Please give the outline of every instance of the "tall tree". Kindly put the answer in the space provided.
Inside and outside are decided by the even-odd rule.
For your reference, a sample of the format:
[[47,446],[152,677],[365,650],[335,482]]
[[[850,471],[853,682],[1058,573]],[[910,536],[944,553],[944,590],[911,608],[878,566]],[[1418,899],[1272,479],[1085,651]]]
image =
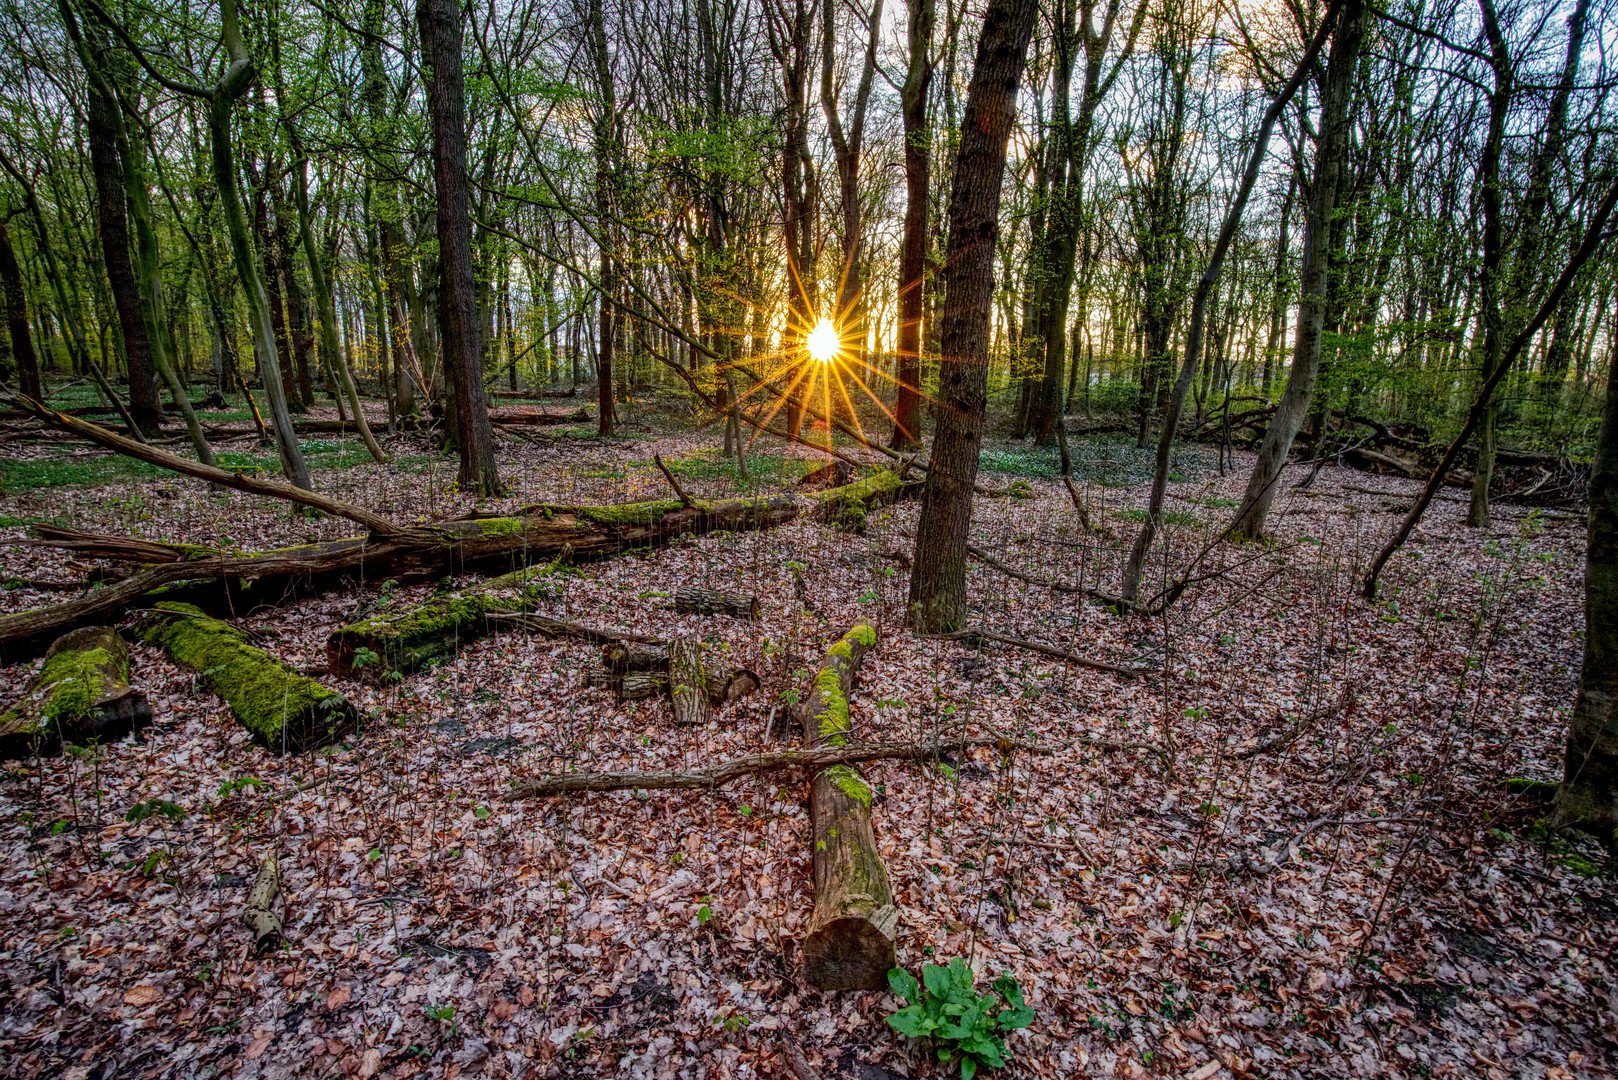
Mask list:
[[934,67],[931,48],[936,24],[936,0],[908,0],[907,44],[908,52],[906,72],[900,93],[906,197],[899,264],[897,300],[898,307],[896,392],[893,433],[889,444],[896,449],[912,449],[920,446],[922,323],[925,300],[923,284],[928,238],[928,204],[932,147],[928,123],[928,93]]
[[37,400],[42,398],[39,367],[31,336],[22,276],[5,222],[0,219],[0,288],[3,292],[7,323],[13,358],[17,365],[18,387],[22,393]]
[[950,199],[945,302],[941,320],[939,396],[935,414],[935,433],[919,523],[909,595],[911,625],[925,632],[957,630],[965,616],[966,552],[985,416],[996,247],[1007,144],[1037,8],[1038,0],[990,0],[984,19],[963,119]]
[[462,489],[482,497],[502,492],[484,382],[481,340],[471,244],[471,226],[465,119],[466,106],[463,69],[461,12],[458,0],[417,0],[416,14],[424,59],[429,69],[428,98],[432,130],[432,151],[440,273],[438,304],[439,330],[444,370],[449,383],[460,461],[458,481]]

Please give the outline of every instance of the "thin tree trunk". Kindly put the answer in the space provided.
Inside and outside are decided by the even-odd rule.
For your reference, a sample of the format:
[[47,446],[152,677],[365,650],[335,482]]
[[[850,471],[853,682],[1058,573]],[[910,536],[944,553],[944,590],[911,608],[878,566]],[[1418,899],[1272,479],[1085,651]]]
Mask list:
[[5,223],[0,220],[0,286],[4,291],[4,299],[13,357],[16,361],[18,386],[22,393],[37,400],[42,400],[39,368],[31,337],[24,289],[20,271]]
[[927,249],[931,142],[927,119],[927,98],[933,69],[931,55],[936,17],[935,0],[908,0],[908,34],[909,60],[901,93],[906,199],[898,281],[897,390],[891,448],[903,450],[920,446],[922,322],[925,298],[923,282]]

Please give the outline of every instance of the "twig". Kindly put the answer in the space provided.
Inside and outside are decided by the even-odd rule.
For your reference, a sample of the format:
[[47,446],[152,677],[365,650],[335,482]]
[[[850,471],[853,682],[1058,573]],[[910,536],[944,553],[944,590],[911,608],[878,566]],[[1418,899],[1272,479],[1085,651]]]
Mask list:
[[512,801],[539,796],[588,791],[698,789],[713,788],[741,777],[761,772],[793,769],[818,770],[839,764],[888,759],[924,759],[953,751],[991,746],[1047,754],[1061,748],[1027,743],[996,735],[924,743],[888,742],[851,746],[830,746],[809,750],[784,750],[738,756],[704,768],[688,770],[660,770],[559,774],[533,778],[515,787],[507,797]]
[[1296,740],[1306,729],[1351,707],[1354,700],[1353,687],[1346,687],[1334,704],[1319,708],[1301,718],[1282,732],[1247,748],[1233,752],[1233,757],[1244,760],[1251,759],[1272,750],[1284,748]]
[[663,644],[663,639],[626,632],[604,631],[569,621],[534,613],[508,612],[488,612],[485,617],[508,623],[515,628],[555,637],[573,637],[595,643],[609,643],[625,641],[647,644]]
[[1033,585],[1051,589],[1057,592],[1085,595],[1103,604],[1142,614],[1152,615],[1157,613],[1139,604],[1095,588],[1072,585],[1066,583],[1037,578],[1013,568],[974,545],[969,544],[967,550],[970,555],[1006,575]]
[[691,499],[682,489],[674,476],[661,459],[660,453],[654,453],[654,462],[669,484],[684,507],[690,507]]
[[1155,668],[1132,665],[1124,665],[1092,659],[1059,648],[974,626],[953,632],[933,635],[941,640],[972,641],[978,639],[987,640],[1028,650],[1085,667],[1131,677],[1143,677],[1155,673]]

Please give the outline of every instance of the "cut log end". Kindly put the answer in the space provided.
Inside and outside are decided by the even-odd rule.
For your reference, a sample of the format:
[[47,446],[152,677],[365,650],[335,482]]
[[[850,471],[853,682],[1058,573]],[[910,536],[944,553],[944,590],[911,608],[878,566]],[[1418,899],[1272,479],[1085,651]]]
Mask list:
[[892,903],[873,909],[867,914],[853,914],[827,920],[811,929],[803,945],[807,980],[814,986],[827,990],[882,990],[888,988],[887,974],[895,965],[895,940],[899,911]]

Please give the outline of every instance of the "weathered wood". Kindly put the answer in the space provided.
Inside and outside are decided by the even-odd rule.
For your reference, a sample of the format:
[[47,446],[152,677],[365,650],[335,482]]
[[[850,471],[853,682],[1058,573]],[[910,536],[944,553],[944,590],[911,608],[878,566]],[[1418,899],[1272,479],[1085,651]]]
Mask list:
[[620,674],[631,671],[661,671],[668,667],[670,657],[669,649],[661,645],[626,641],[613,641],[603,645],[602,652],[603,665],[609,670]]
[[[810,807],[813,831],[813,874],[816,900],[803,944],[808,982],[822,989],[881,989],[894,962],[898,914],[887,873],[877,849],[871,819],[872,789],[852,765],[840,762],[817,773],[811,782]],[[805,743],[813,749],[848,746],[851,730],[848,697],[864,653],[877,642],[874,627],[862,621],[829,647],[803,708]]]
[[461,647],[509,625],[490,618],[491,614],[525,612],[542,599],[537,582],[560,569],[560,561],[509,573],[451,595],[396,612],[386,613],[332,631],[325,646],[329,670],[338,676],[354,676],[370,682],[382,683],[395,673],[410,674],[433,662],[453,657]]
[[660,643],[659,639],[627,632],[601,630],[565,620],[530,612],[524,613],[490,612],[487,618],[509,628],[544,634],[551,637],[571,637],[598,643],[632,642],[656,645]]
[[151,724],[151,711],[145,695],[129,686],[130,657],[128,647],[114,629],[103,625],[78,629],[58,638],[51,646],[40,672],[32,679],[24,698],[0,718],[0,760],[60,753],[64,744],[83,745],[91,741],[111,741]]
[[619,772],[572,773],[537,776],[514,788],[508,797],[512,800],[568,793],[628,790],[685,790],[714,788],[740,777],[787,770],[819,771],[838,765],[877,760],[924,760],[990,746],[1047,754],[1061,747],[1048,747],[1021,743],[996,735],[959,737],[933,742],[889,742],[844,746],[824,746],[813,750],[785,749],[739,756],[702,768],[686,770],[635,770]]
[[228,703],[235,718],[258,744],[273,752],[300,752],[333,743],[355,729],[361,714],[345,697],[304,676],[248,641],[246,634],[229,624],[206,617],[195,606],[161,602],[155,611],[141,622],[137,630],[143,642],[163,648],[177,664],[197,673],[201,683]]
[[283,922],[271,909],[280,890],[280,875],[277,855],[271,853],[265,857],[250,889],[240,917],[253,934],[253,951],[255,956],[262,956],[280,947],[284,940]]
[[719,614],[756,621],[761,617],[761,607],[757,597],[746,597],[715,590],[681,586],[675,593],[675,611],[682,614]]
[[617,673],[604,669],[593,669],[586,673],[587,686],[611,690],[619,700],[639,700],[662,695],[668,686],[668,679],[665,673],[659,672],[634,671],[626,673]]
[[692,637],[684,637],[673,640],[668,647],[669,665],[669,685],[675,722],[681,724],[705,724],[711,715],[707,683],[703,668],[701,639]]
[[389,536],[352,537],[253,554],[235,554],[197,545],[164,544],[41,526],[36,530],[45,545],[128,562],[165,564],[65,604],[0,617],[0,656],[8,663],[34,655],[62,632],[90,622],[103,622],[156,587],[181,580],[251,580],[260,594],[294,582],[308,591],[333,588],[360,574],[369,580],[431,581],[452,572],[506,572],[571,551],[574,560],[606,558],[630,550],[659,547],[682,535],[769,528],[795,519],[798,505],[788,498],[764,497],[693,502],[688,508],[671,499],[607,506],[537,506],[517,517],[437,522]]
[[761,685],[761,679],[756,673],[744,668],[732,668],[710,661],[705,664],[705,671],[709,703],[715,707],[738,700],[758,690]]
[[815,506],[815,518],[835,525],[844,532],[861,533],[865,532],[867,516],[871,510],[920,492],[926,483],[924,479],[902,480],[898,474],[889,470],[881,470],[866,478],[808,496]]

